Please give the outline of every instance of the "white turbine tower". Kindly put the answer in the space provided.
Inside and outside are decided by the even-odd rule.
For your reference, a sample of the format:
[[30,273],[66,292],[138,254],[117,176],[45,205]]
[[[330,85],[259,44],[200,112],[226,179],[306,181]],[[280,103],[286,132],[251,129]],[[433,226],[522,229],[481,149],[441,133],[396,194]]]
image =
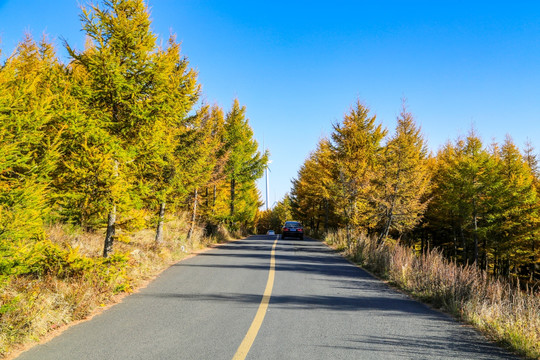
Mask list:
[[270,170],[269,169],[269,164],[272,163],[272,160],[269,160],[267,165],[266,166],[265,170],[266,174],[265,173],[266,181],[266,210],[269,210],[269,174],[268,174]]

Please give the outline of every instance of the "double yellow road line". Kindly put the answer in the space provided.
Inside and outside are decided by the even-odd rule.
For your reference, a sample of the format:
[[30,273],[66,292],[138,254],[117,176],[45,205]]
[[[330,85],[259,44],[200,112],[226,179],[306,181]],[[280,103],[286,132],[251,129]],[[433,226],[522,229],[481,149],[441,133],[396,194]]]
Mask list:
[[232,360],[244,360],[246,357],[258,333],[266,314],[272,292],[275,275],[275,251],[279,237],[277,237],[272,247],[269,273],[267,282],[263,297],[253,321],[246,335],[237,350]]

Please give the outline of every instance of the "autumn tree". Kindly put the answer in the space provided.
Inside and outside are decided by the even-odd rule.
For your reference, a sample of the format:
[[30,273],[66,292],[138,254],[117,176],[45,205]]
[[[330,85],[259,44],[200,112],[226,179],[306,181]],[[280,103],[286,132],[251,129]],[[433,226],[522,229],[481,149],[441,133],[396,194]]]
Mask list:
[[438,165],[434,176],[434,189],[432,203],[429,207],[429,217],[431,221],[438,218],[435,222],[444,222],[445,218],[452,223],[451,234],[455,246],[461,248],[462,260],[465,264],[468,260],[478,263],[481,240],[485,251],[488,245],[487,232],[490,226],[496,206],[495,198],[499,179],[497,175],[497,163],[484,147],[481,140],[474,131],[471,131],[465,139],[459,139],[453,144],[448,144],[438,153]]
[[333,157],[336,172],[334,176],[338,187],[336,202],[336,207],[342,210],[342,218],[346,228],[348,241],[350,244],[351,228],[368,230],[373,228],[374,218],[374,210],[370,203],[376,164],[377,159],[382,150],[381,141],[387,133],[380,124],[376,124],[376,116],[369,116],[369,109],[359,102],[346,114],[342,123],[333,125],[334,130],[331,136]]
[[[63,129],[61,133],[60,150],[62,154],[53,173],[53,179],[51,183],[53,206],[58,215],[60,221],[78,225],[87,231],[93,231],[101,226],[104,218],[110,210],[109,206],[112,191],[116,192],[118,196],[122,196],[122,191],[125,187],[125,176],[120,177],[115,176],[114,161],[116,145],[116,139],[103,124],[101,119],[88,110],[86,104],[91,86],[91,79],[85,68],[73,61],[67,69],[67,78],[64,86],[63,99],[64,107],[61,118]],[[92,44],[88,43],[87,52],[93,52]]]
[[58,62],[53,47],[44,37],[39,44],[27,33],[14,53],[0,69],[0,152],[2,160],[0,167],[0,237],[13,240],[40,237],[43,233],[43,221],[50,215],[50,196],[48,188],[60,154],[58,150],[59,135],[64,129],[58,118],[62,105],[61,96],[64,73],[62,65]]
[[284,223],[293,219],[293,215],[292,211],[291,200],[289,194],[285,194],[282,200],[278,201],[278,202],[272,209],[270,220],[270,227],[276,231],[280,231]]
[[529,261],[529,272],[530,276],[529,280],[532,281],[536,278],[536,274],[540,265],[540,241],[539,237],[540,233],[540,169],[538,163],[538,158],[534,148],[531,142],[528,139],[523,150],[523,158],[532,176],[532,184],[535,190],[537,201],[533,204],[531,204],[527,210],[526,220],[527,226],[530,256]]
[[198,147],[202,145],[190,139],[200,126],[200,116],[188,116],[198,98],[201,86],[196,82],[196,74],[189,66],[188,60],[180,55],[180,46],[171,35],[166,49],[159,49],[152,58],[153,64],[152,90],[147,105],[154,119],[146,124],[140,131],[140,140],[137,146],[137,153],[134,163],[137,168],[138,177],[144,179],[144,183],[139,182],[139,187],[148,203],[158,208],[158,223],[156,231],[156,243],[160,243],[162,238],[162,231],[167,200],[172,194],[177,195],[188,191],[184,185],[188,180],[193,179],[199,169],[192,165],[184,166],[186,155],[189,161],[193,161],[194,157],[189,155],[190,147]]
[[221,128],[223,119],[215,106],[211,110],[208,106],[204,106],[194,118],[196,121],[191,131],[191,135],[189,141],[183,141],[179,144],[178,149],[183,149],[177,155],[184,160],[180,165],[180,169],[187,169],[183,182],[188,192],[192,194],[191,209],[191,216],[190,229],[188,233],[188,239],[192,235],[196,220],[199,201],[199,189],[206,187],[220,178],[223,170],[222,148],[223,146]]
[[537,230],[538,223],[534,219],[538,202],[536,190],[533,185],[534,177],[528,164],[524,161],[520,152],[508,135],[500,150],[500,158],[501,162],[500,175],[502,179],[502,185],[500,193],[497,199],[500,204],[500,210],[497,215],[495,227],[495,238],[497,239],[495,251],[497,257],[495,267],[508,275],[511,265],[516,273],[519,267],[529,263],[532,254],[531,237]]
[[427,203],[426,193],[429,189],[430,175],[427,165],[427,151],[424,140],[419,129],[414,122],[413,116],[404,107],[397,121],[396,132],[384,147],[384,151],[381,155],[378,175],[374,181],[376,185],[376,204],[380,227],[379,242],[388,236],[390,230],[394,230],[399,234],[411,230],[417,225],[425,210]]
[[224,126],[225,132],[225,148],[228,152],[228,158],[225,166],[225,170],[229,184],[230,195],[229,200],[229,219],[233,223],[241,219],[246,220],[254,217],[258,207],[259,199],[259,195],[255,185],[255,181],[262,176],[263,172],[268,160],[268,153],[261,154],[258,150],[258,145],[255,139],[253,139],[253,132],[245,115],[245,107],[240,107],[238,100],[235,98],[231,110],[227,113]]
[[75,66],[81,67],[88,75],[88,89],[80,94],[87,116],[99,119],[99,125],[111,139],[108,147],[103,151],[106,155],[103,169],[112,175],[107,185],[108,203],[107,230],[103,253],[105,257],[111,254],[117,217],[117,206],[125,205],[132,200],[128,195],[133,196],[132,185],[133,163],[140,140],[156,122],[156,109],[151,104],[155,89],[155,77],[156,65],[154,59],[156,48],[156,36],[151,32],[148,9],[142,0],[112,0],[104,2],[102,7],[97,4],[82,8],[81,19],[84,31],[91,41],[93,46],[89,51],[77,52],[66,43],[66,46]]
[[316,177],[315,163],[312,155],[306,159],[298,171],[297,178],[292,180],[292,188],[291,195],[293,206],[292,206],[295,214],[295,218],[301,221],[306,225],[313,227],[315,222],[315,218],[319,218],[318,205],[318,199],[315,194],[315,181],[314,176]]
[[225,122],[225,118],[223,110],[217,105],[213,105],[210,110],[210,123],[212,127],[210,135],[213,140],[212,142],[215,147],[212,151],[212,156],[213,168],[209,180],[205,186],[205,191],[202,195],[204,201],[202,204],[202,214],[208,221],[215,222],[218,211],[216,210],[218,193],[218,188],[226,182],[227,175],[225,171],[225,167],[227,163],[229,152],[225,146],[226,137]]
[[334,199],[336,188],[336,182],[332,175],[336,173],[332,159],[333,155],[329,139],[323,138],[319,142],[315,151],[311,153],[299,169],[297,178],[292,181],[293,185],[291,196],[292,208],[296,218],[300,220],[313,231],[318,232],[322,221],[324,231],[328,231],[329,227],[337,227],[336,218],[334,211]]

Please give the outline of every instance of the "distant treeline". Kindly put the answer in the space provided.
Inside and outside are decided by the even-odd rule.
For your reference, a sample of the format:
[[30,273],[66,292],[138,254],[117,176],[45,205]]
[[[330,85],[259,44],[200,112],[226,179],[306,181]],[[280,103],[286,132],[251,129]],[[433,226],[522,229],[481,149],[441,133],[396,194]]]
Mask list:
[[262,174],[268,155],[260,153],[242,106],[236,99],[227,114],[218,106],[197,105],[201,92],[196,72],[189,67],[187,58],[180,53],[180,46],[172,35],[164,47],[158,45],[157,37],[150,29],[149,11],[143,0],[112,0],[83,8],[80,16],[86,39],[85,50],[79,51],[63,41],[71,59],[67,65],[58,59],[52,44],[45,39],[36,41],[28,34],[0,68],[0,243],[2,249],[20,241],[43,239],[45,224],[68,223],[92,231],[100,229],[106,233],[104,256],[109,256],[119,228],[128,231],[156,225],[156,243],[160,241],[162,224],[166,211],[189,210],[193,219],[201,217],[210,224],[224,223],[235,229],[252,226],[260,201],[255,182]]
[[316,148],[306,160],[299,171],[290,196],[277,206],[281,213],[290,205],[293,214],[313,231],[319,232],[343,228],[347,230],[348,240],[352,247],[354,233],[361,232],[377,238],[379,242],[396,241],[409,245],[420,251],[435,247],[441,249],[447,257],[464,264],[474,264],[497,275],[518,275],[531,280],[538,279],[540,260],[540,220],[539,171],[537,158],[529,142],[521,153],[508,135],[502,144],[495,143],[485,146],[473,129],[467,136],[447,143],[434,155],[429,155],[423,135],[405,106],[398,118],[395,132],[389,135],[361,103],[357,103],[340,123],[334,124],[331,136],[320,140]]

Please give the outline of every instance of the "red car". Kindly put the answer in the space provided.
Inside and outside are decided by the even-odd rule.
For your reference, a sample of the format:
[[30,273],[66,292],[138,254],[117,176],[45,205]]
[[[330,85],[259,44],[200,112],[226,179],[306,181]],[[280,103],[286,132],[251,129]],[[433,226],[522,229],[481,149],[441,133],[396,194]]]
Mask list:
[[300,239],[303,239],[303,227],[299,222],[293,221],[286,221],[282,229],[282,234],[281,238],[284,239],[287,237],[296,237]]

